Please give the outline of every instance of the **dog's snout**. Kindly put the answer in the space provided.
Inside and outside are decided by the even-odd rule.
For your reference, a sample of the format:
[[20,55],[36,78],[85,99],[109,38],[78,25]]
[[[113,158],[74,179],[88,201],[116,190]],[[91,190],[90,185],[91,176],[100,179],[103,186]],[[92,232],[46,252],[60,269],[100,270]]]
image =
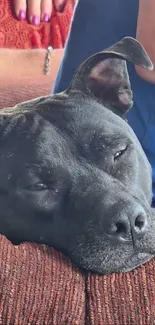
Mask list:
[[121,210],[121,213],[119,209],[119,217],[117,213],[116,212],[116,216],[113,220],[110,226],[110,235],[113,237],[117,238],[117,240],[122,241],[130,240],[131,237],[134,241],[141,238],[145,235],[147,227],[147,216],[144,210],[141,206],[135,206],[137,207],[128,206],[130,207]]

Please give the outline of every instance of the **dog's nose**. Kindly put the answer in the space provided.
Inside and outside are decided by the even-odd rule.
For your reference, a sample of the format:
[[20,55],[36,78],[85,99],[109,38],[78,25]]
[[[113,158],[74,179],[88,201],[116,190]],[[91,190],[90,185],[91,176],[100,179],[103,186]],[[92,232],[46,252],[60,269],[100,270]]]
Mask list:
[[147,227],[147,217],[145,212],[144,209],[139,206],[137,206],[134,210],[131,206],[130,213],[125,210],[120,212],[113,221],[110,226],[110,235],[120,241],[125,241],[130,239],[135,240],[142,238],[145,235]]

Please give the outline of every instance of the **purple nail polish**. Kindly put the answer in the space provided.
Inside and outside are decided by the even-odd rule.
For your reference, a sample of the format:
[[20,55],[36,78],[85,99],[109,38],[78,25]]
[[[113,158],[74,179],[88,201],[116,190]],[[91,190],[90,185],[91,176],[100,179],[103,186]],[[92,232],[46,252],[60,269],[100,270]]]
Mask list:
[[38,25],[39,23],[39,17],[37,16],[33,16],[32,19],[32,24],[34,25]]
[[20,9],[19,14],[18,16],[19,20],[24,20],[26,17],[26,12],[22,10],[21,11]]
[[63,11],[65,7],[65,2],[61,4],[58,5],[60,6],[57,6],[57,10],[60,12],[64,12]]
[[44,22],[49,22],[49,15],[48,14],[44,14],[43,19]]

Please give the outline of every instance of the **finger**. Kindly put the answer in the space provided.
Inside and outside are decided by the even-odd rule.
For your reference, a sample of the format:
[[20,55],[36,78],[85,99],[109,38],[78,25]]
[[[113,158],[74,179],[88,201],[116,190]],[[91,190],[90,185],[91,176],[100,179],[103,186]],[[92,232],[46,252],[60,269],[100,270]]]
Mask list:
[[57,11],[62,12],[66,4],[66,1],[68,0],[53,0],[53,2]]
[[25,0],[14,0],[14,10],[16,15],[19,20],[24,20],[26,17],[26,13],[27,1]]
[[51,16],[52,10],[52,0],[42,0],[41,3],[41,20],[47,22],[49,21]]
[[77,5],[77,0],[72,0],[73,9],[74,8],[75,8],[76,3]]
[[28,6],[28,15],[30,23],[34,25],[38,25],[40,23],[41,7],[41,0],[27,0]]

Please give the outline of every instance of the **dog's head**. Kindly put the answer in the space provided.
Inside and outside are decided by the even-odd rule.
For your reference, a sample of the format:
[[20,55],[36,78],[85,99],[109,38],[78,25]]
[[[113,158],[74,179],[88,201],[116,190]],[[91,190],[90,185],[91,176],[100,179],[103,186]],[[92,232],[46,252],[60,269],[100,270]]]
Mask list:
[[66,254],[80,267],[103,274],[109,272],[128,271],[151,258],[155,251],[155,219],[151,208],[152,192],[151,168],[136,136],[124,118],[127,111],[132,105],[132,94],[126,64],[126,60],[148,69],[152,69],[152,64],[142,46],[132,38],[126,38],[106,50],[91,57],[80,66],[75,75],[69,88],[63,93],[36,99],[1,111],[0,120],[0,133],[1,137],[0,156],[0,232],[16,243],[23,241],[32,241],[50,245],[60,250]]

